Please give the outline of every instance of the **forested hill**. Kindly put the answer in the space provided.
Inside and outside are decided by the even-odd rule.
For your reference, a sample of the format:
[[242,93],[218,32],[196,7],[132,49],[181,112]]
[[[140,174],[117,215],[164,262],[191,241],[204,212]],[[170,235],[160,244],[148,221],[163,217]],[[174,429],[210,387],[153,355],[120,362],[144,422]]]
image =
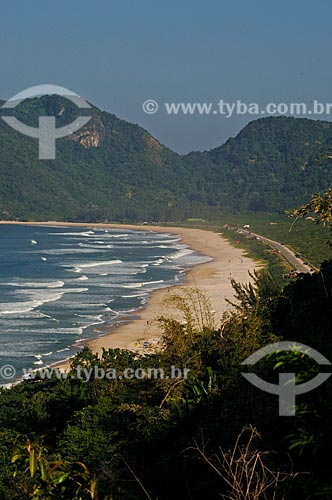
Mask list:
[[[82,129],[71,136],[57,140],[56,160],[38,160],[38,141],[17,132],[0,119],[0,219],[81,220],[88,221],[111,220],[132,222],[145,220],[150,221],[180,220],[190,217],[208,217],[224,210],[249,211],[281,211],[306,201],[312,193],[332,185],[332,161],[328,158],[332,150],[332,124],[328,122],[282,117],[259,119],[248,124],[237,136],[216,149],[204,153],[195,152],[182,157],[162,145],[145,130],[138,126],[119,119],[111,114],[93,107],[85,113],[93,116],[90,122]],[[48,96],[26,101],[10,113],[25,123],[38,127],[38,118],[43,115],[56,116],[57,128],[71,122],[79,115],[73,103],[58,96]],[[1,115],[9,115],[8,110],[1,110]]]
[[187,158],[191,164],[193,172],[201,172],[201,177],[206,171],[211,182],[207,189],[213,192],[221,207],[244,211],[278,211],[295,206],[307,200],[312,193],[332,185],[332,162],[328,157],[332,150],[332,123],[328,122],[284,117],[271,117],[252,121],[235,138],[230,139],[223,145],[207,153],[191,153]]

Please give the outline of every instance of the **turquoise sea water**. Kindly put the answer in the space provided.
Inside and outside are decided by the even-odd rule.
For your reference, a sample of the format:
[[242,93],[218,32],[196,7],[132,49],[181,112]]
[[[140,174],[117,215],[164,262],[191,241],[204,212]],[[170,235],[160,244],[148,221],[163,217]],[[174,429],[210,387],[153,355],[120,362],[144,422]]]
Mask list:
[[[42,367],[66,359],[76,351],[78,342],[98,335],[98,330],[105,324],[119,323],[130,313],[142,307],[153,290],[182,282],[186,270],[193,265],[210,259],[194,252],[173,235],[143,230],[138,231],[75,227],[0,225],[0,366],[11,365],[15,368],[17,378],[21,377],[24,369]],[[8,382],[5,377],[0,377],[0,383]]]

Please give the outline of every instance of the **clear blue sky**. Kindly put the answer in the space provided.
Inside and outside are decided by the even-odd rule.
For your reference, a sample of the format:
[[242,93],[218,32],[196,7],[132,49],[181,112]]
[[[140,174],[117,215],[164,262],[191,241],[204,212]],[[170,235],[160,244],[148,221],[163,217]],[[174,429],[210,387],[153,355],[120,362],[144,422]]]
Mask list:
[[142,104],[148,97],[161,102],[180,101],[199,101],[240,100],[259,103],[319,100],[323,102],[332,102],[332,65],[331,34],[332,2],[328,0],[279,0],[274,2],[265,0],[243,0],[228,2],[221,0],[57,0],[53,2],[46,0],[2,0],[0,14],[0,36],[1,66],[0,97],[5,99],[32,85],[51,83],[70,88],[100,107],[147,129],[164,144],[180,152],[209,149],[218,145],[237,133],[251,117],[236,117],[229,119],[219,116],[173,117],[162,111],[148,117],[142,110]]

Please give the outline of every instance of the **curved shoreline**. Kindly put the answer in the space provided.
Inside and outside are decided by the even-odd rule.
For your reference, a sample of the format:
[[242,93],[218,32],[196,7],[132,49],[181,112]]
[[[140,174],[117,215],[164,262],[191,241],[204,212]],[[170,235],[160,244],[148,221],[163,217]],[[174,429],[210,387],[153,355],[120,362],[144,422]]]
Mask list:
[[[14,224],[48,226],[54,226],[125,229],[129,229],[174,234],[193,250],[214,259],[208,262],[195,265],[186,273],[184,284],[175,286],[193,286],[204,292],[215,312],[216,323],[217,327],[224,312],[230,308],[227,299],[232,300],[234,295],[231,283],[231,277],[240,282],[250,282],[249,272],[262,267],[262,263],[254,261],[244,255],[244,251],[231,245],[220,233],[201,229],[147,225],[103,224],[55,222],[9,222],[0,221],[0,224]],[[153,291],[149,297],[146,306],[124,318],[123,324],[109,328],[105,327],[105,333],[81,343],[90,348],[93,352],[101,353],[102,349],[117,348],[146,352],[142,342],[155,342],[162,333],[154,321],[163,313],[174,314],[174,310],[163,307],[163,301],[167,293],[173,286]],[[55,364],[60,369],[67,369],[70,364],[70,360]]]

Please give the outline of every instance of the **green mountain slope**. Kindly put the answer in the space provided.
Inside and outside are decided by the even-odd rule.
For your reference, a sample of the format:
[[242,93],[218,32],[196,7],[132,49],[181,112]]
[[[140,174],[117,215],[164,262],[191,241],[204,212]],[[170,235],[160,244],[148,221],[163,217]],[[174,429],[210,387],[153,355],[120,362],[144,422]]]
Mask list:
[[[198,216],[208,217],[224,210],[241,211],[279,211],[299,204],[308,199],[312,192],[322,190],[332,184],[332,163],[324,158],[332,149],[332,123],[290,118],[267,118],[252,122],[243,129],[238,136],[213,151],[181,156],[164,147],[145,130],[138,126],[119,119],[111,114],[93,107],[87,112],[93,117],[85,127],[73,135],[57,141],[56,160],[38,160],[38,141],[17,132],[0,119],[0,219],[83,220],[154,221],[177,220]],[[77,110],[72,103],[58,96],[48,96],[26,101],[10,112],[24,123],[37,126],[39,115],[57,116],[57,127],[70,123],[78,116]],[[9,115],[8,110],[1,110],[1,115]]]
[[332,123],[328,122],[282,117],[271,117],[250,122],[234,139],[230,139],[223,145],[207,153],[190,153],[186,159],[199,179],[205,178],[205,191],[213,193],[221,208],[242,211],[283,211],[306,201],[312,193],[324,189],[332,184],[332,162],[325,157],[332,151]]
[[[149,134],[141,128],[93,108],[92,118],[86,127],[75,135],[57,141],[56,160],[38,160],[38,145],[36,140],[24,136],[8,127],[1,119],[0,124],[0,212],[2,217],[35,218],[49,219],[56,218],[69,218],[73,220],[125,219],[130,220],[161,217],[161,209],[167,218],[167,209],[176,198],[179,208],[184,197],[181,184],[177,183],[176,176],[181,169],[176,167],[177,162],[182,165],[178,156],[162,146]],[[70,122],[77,116],[77,111],[71,104],[56,96],[26,102],[19,110],[18,116],[20,120],[37,127],[38,115],[47,114],[58,116],[58,127]]]

